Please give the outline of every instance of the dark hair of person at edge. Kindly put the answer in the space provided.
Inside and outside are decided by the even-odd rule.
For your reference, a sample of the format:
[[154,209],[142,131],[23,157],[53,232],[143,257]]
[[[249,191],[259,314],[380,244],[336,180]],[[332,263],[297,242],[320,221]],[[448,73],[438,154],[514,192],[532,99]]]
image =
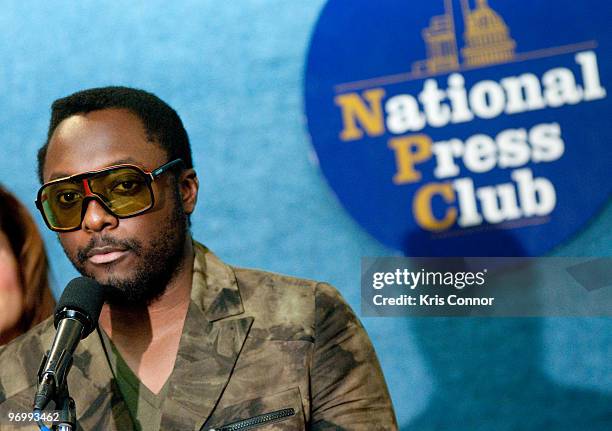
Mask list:
[[34,221],[25,206],[15,197],[0,185],[0,272],[0,345],[4,344],[21,334],[25,332],[51,315],[55,306],[55,302],[49,287],[48,274],[48,262],[42,238]]

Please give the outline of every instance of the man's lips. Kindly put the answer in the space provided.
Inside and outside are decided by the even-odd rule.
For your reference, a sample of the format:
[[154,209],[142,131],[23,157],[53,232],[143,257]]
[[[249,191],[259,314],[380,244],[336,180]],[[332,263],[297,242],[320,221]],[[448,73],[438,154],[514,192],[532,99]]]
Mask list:
[[94,264],[104,264],[113,262],[121,258],[127,254],[130,251],[128,250],[115,247],[106,246],[104,247],[97,247],[92,249],[87,255],[89,261]]

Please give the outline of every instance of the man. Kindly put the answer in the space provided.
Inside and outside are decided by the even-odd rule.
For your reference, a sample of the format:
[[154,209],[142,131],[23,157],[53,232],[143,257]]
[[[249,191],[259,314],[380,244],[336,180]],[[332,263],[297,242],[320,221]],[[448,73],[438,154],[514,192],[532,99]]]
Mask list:
[[[98,330],[79,344],[68,380],[69,389],[76,402],[79,426],[85,430],[158,430],[311,429],[384,430],[397,428],[389,397],[375,353],[361,325],[339,294],[329,285],[261,271],[235,268],[222,263],[211,251],[191,238],[188,218],[195,208],[198,186],[187,135],[176,112],[157,97],[144,91],[121,87],[85,90],[54,102],[47,141],[39,153],[39,177],[43,184],[36,202],[47,225],[56,232],[69,259],[80,272],[109,287]],[[7,412],[26,412],[31,409],[39,361],[54,336],[53,322],[47,321],[0,350],[0,427],[7,427]]]

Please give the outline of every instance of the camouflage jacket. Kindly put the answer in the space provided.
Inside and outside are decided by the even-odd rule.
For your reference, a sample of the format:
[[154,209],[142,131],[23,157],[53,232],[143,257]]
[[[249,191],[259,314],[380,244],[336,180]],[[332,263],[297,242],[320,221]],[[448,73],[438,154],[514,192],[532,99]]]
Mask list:
[[[367,335],[356,317],[334,288],[326,284],[256,270],[240,269],[226,265],[204,246],[196,243],[192,295],[174,369],[169,379],[168,395],[163,404],[161,430],[168,430],[369,430],[397,430],[391,403],[380,367]],[[68,379],[70,392],[76,403],[79,430],[133,430],[132,421],[107,361],[98,331],[79,343]],[[51,320],[47,320],[7,345],[0,349],[0,429],[38,429],[32,424],[19,428],[18,423],[8,421],[9,412],[30,412],[36,385],[36,375],[43,353],[51,344],[55,331]]]

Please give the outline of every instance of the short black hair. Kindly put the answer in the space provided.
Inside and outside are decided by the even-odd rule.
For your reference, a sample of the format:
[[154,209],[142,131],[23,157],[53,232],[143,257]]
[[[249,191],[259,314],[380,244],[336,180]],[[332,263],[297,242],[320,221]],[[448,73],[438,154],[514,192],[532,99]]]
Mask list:
[[147,135],[147,139],[161,146],[167,153],[170,161],[180,157],[183,161],[185,168],[193,168],[189,139],[182,122],[176,111],[165,102],[155,95],[140,89],[118,86],[110,86],[108,87],[94,88],[80,91],[63,98],[54,101],[51,107],[51,118],[46,141],[38,152],[38,171],[39,181],[43,184],[43,172],[46,155],[50,139],[58,125],[64,120],[71,116],[106,109],[127,109],[138,117],[142,122]]

